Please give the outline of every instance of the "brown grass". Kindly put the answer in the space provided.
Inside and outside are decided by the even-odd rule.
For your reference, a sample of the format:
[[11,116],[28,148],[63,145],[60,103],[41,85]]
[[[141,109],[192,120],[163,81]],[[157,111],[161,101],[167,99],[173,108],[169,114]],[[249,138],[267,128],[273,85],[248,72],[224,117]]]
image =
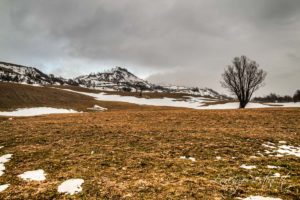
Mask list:
[[[173,108],[160,108],[148,106],[142,106],[134,104],[122,102],[118,102],[98,101],[91,97],[84,95],[49,87],[36,87],[28,85],[17,84],[11,83],[0,83],[0,111],[13,110],[18,108],[33,107],[48,107],[46,106],[61,108],[74,109],[80,111],[90,111],[86,109],[96,105],[97,105],[113,110],[131,109],[135,110],[152,109],[175,109]],[[74,89],[87,92],[92,92],[93,90],[86,89],[78,87],[70,87]]]
[[[1,150],[1,155],[5,153],[13,153],[13,159],[6,164],[6,172],[0,179],[0,184],[11,183],[10,187],[0,194],[0,199],[231,199],[253,195],[271,196],[289,200],[300,198],[300,158],[289,156],[281,158],[265,156],[250,160],[250,156],[257,155],[257,151],[264,152],[263,143],[268,141],[276,143],[282,139],[293,145],[300,145],[300,109],[274,109],[226,110],[146,110],[141,111],[133,110],[125,110],[97,113],[88,113],[61,115],[54,115],[25,118],[15,118],[10,121],[3,117],[0,123],[0,145],[6,146]],[[60,183],[69,178],[81,178],[85,180],[82,193],[72,196],[57,194],[57,187]],[[47,180],[42,182],[25,182],[16,177],[26,170],[43,169],[47,172]],[[267,177],[277,172],[291,177],[284,179],[272,179]],[[257,170],[245,170],[238,167],[242,164],[257,165]],[[191,156],[196,158],[196,162],[179,159],[180,156]],[[281,169],[267,169],[266,165],[278,165]],[[215,160],[216,156],[221,156],[223,160]]]

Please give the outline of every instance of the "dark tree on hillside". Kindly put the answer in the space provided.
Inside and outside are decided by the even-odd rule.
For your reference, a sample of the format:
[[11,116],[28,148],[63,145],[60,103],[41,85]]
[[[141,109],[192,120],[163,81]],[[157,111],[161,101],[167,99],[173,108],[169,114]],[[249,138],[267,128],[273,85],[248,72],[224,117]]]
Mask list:
[[145,83],[141,82],[138,82],[134,84],[134,86],[136,90],[136,92],[140,91],[139,96],[142,97],[142,92],[147,89],[147,85],[146,87]]
[[300,102],[300,90],[297,90],[294,95],[293,97],[293,101],[296,102]]
[[261,69],[259,69],[259,65],[254,61],[252,61],[245,56],[235,57],[232,65],[227,67],[222,75],[224,81],[221,81],[222,87],[227,89],[233,94],[237,97],[240,103],[240,108],[245,108],[252,96],[254,92],[258,90],[264,84],[264,80],[266,76],[266,72]]
[[286,102],[291,102],[293,101],[293,97],[289,96],[290,95],[281,96],[274,93],[272,93],[268,95],[263,97],[256,97],[252,100],[259,102],[283,102],[281,103]]

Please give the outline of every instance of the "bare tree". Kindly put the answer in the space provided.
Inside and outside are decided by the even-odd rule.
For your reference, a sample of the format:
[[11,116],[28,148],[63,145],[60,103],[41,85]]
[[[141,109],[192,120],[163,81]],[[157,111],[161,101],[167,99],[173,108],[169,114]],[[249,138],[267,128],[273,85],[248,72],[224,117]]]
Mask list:
[[136,91],[137,93],[139,89],[139,92],[140,90],[139,96],[142,97],[142,92],[147,89],[147,85],[146,87],[145,83],[141,82],[138,82],[134,84]]
[[227,89],[233,94],[237,97],[240,103],[239,108],[245,108],[252,96],[254,92],[258,90],[262,86],[264,85],[264,80],[267,73],[261,69],[259,69],[259,65],[254,61],[252,61],[245,56],[235,57],[233,61],[233,65],[227,67],[222,75],[223,79],[221,82],[222,87]]
[[294,95],[293,98],[293,99],[295,103],[300,101],[300,90],[297,90]]

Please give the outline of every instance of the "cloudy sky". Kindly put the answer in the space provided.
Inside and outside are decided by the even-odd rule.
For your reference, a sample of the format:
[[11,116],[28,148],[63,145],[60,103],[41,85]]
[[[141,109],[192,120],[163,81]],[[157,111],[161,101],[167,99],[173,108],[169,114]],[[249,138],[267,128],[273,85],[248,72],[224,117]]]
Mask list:
[[35,66],[48,73],[52,73],[66,77],[73,77],[83,74],[100,71],[116,66],[126,67],[134,73],[155,83],[177,84],[189,86],[210,87],[221,92],[226,92],[220,86],[221,75],[225,67],[230,64],[234,56],[245,55],[259,63],[261,68],[265,69],[268,73],[265,86],[258,94],[262,95],[271,92],[282,94],[291,94],[300,87],[300,0],[167,0],[152,1],[146,0],[84,0],[49,0],[0,0],[0,60],[21,64]]

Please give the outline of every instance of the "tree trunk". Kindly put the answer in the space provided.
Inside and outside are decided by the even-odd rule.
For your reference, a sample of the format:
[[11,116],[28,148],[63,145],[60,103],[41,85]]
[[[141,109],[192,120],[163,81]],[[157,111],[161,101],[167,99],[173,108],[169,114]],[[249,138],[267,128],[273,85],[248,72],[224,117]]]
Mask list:
[[248,102],[242,101],[240,101],[239,107],[240,109],[244,109],[246,107],[247,103]]

